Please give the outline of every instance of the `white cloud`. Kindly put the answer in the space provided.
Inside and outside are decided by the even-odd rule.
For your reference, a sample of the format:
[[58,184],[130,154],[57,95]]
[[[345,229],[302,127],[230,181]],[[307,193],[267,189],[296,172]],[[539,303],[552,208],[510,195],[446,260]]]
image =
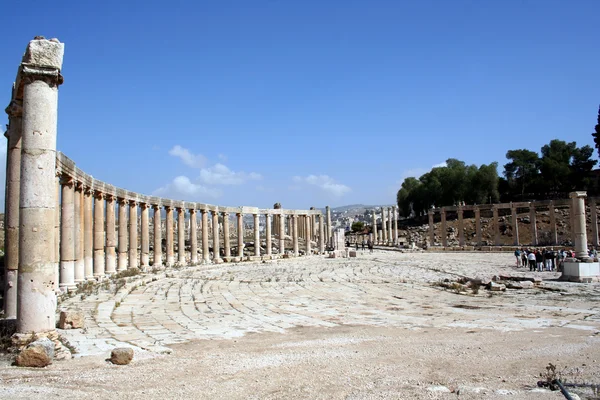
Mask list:
[[163,197],[181,200],[189,200],[187,201],[201,200],[206,197],[217,198],[222,195],[221,191],[217,189],[204,186],[193,182],[187,176],[177,176],[173,181],[165,186],[158,189],[153,192],[153,195]]
[[293,181],[297,183],[303,183],[319,187],[319,188],[335,197],[340,197],[351,191],[351,188],[343,184],[335,182],[335,180],[327,175],[310,175],[306,177],[294,176]]
[[224,162],[227,162],[228,159],[227,156],[221,153],[219,153],[217,157],[218,157],[218,159]]
[[206,157],[201,154],[193,154],[187,149],[179,145],[175,145],[169,152],[170,155],[176,157],[180,158],[184,164],[190,167],[195,168],[203,168],[207,161]]
[[262,176],[256,172],[246,173],[242,171],[238,172],[233,171],[223,164],[218,163],[211,167],[201,169],[199,178],[200,182],[211,185],[238,185],[250,180],[261,180]]

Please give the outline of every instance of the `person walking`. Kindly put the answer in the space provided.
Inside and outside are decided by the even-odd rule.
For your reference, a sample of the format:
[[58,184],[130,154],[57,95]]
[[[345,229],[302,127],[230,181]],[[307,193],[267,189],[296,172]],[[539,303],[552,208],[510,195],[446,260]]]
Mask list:
[[537,266],[537,270],[538,272],[542,272],[543,268],[543,262],[544,258],[542,253],[538,248],[535,253],[535,259]]
[[528,261],[527,256],[527,252],[525,248],[524,247],[521,251],[521,257],[522,265],[523,267],[527,267]]
[[520,250],[517,247],[514,252],[514,253],[516,260],[516,267],[518,268],[520,266],[521,256]]
[[530,272],[535,270],[536,258],[535,253],[532,251],[531,250],[528,254],[528,259]]

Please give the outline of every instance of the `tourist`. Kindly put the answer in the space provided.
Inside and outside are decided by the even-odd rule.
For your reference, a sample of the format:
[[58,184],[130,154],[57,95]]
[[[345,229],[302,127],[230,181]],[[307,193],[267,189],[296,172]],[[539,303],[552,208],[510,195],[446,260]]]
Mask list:
[[564,259],[566,255],[564,249],[560,249],[562,250],[558,251],[557,258],[557,271],[560,272],[564,269],[563,268]]
[[367,244],[368,248],[370,251],[370,253],[373,253],[373,243],[370,239]]
[[361,245],[362,243],[362,251],[366,250],[365,249],[365,247],[366,243],[364,239],[363,238]]
[[522,266],[525,267],[527,266],[528,262],[527,256],[527,252],[525,248],[524,247],[521,251],[521,256]]
[[516,247],[514,254],[516,258],[516,264],[517,268],[519,267],[521,258],[521,254],[519,249],[517,248]]
[[535,261],[537,266],[537,270],[538,272],[542,272],[543,268],[543,264],[544,258],[542,253],[538,248],[535,252]]
[[548,271],[554,271],[555,269],[555,258],[556,256],[552,247],[547,251],[546,258],[547,262],[546,267]]
[[529,267],[530,271],[534,271],[535,269],[536,257],[534,252],[532,251],[531,250],[528,254]]

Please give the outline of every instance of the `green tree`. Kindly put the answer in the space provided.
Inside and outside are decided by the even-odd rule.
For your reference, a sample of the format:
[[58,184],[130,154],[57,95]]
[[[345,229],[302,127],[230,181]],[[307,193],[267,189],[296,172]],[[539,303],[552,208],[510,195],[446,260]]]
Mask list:
[[593,134],[592,132],[593,139],[594,137],[595,146],[598,152],[598,153],[600,157],[600,105],[599,107],[597,120],[597,124],[595,126],[595,130]]
[[412,208],[412,203],[413,199],[410,194],[421,184],[415,177],[409,177],[404,180],[400,189],[397,194],[397,202],[399,209],[399,213],[401,216],[408,217],[410,216]]
[[571,159],[577,147],[575,142],[568,143],[562,140],[554,139],[549,144],[545,145],[541,148],[541,152],[542,156],[539,163],[541,175],[540,190],[547,195],[555,196],[562,192],[568,191],[570,184],[569,180],[571,173]]
[[589,190],[590,188],[591,182],[589,174],[597,163],[597,160],[592,160],[591,158],[594,152],[593,148],[589,145],[585,145],[574,149],[570,167],[571,171],[569,182],[571,182],[571,186],[568,190],[580,190],[584,189]]
[[521,199],[524,199],[526,193],[532,192],[536,185],[539,177],[539,165],[540,161],[537,153],[526,149],[521,149],[517,150],[509,150],[506,155],[507,159],[512,161],[504,165],[504,173],[513,194],[519,194]]
[[351,228],[352,232],[360,232],[364,230],[364,223],[359,221],[352,223]]

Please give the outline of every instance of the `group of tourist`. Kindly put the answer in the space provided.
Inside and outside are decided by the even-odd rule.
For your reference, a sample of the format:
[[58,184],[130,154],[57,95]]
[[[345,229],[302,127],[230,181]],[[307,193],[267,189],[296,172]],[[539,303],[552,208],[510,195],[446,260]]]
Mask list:
[[[556,252],[555,252],[553,248],[543,248],[533,249],[523,248],[521,249],[517,248],[514,253],[517,267],[529,267],[529,271],[536,271],[540,272],[545,271],[554,271],[561,272],[565,258],[575,258],[575,251],[562,249]],[[589,251],[589,255],[592,259],[597,260],[598,255],[596,250],[592,248]]]

